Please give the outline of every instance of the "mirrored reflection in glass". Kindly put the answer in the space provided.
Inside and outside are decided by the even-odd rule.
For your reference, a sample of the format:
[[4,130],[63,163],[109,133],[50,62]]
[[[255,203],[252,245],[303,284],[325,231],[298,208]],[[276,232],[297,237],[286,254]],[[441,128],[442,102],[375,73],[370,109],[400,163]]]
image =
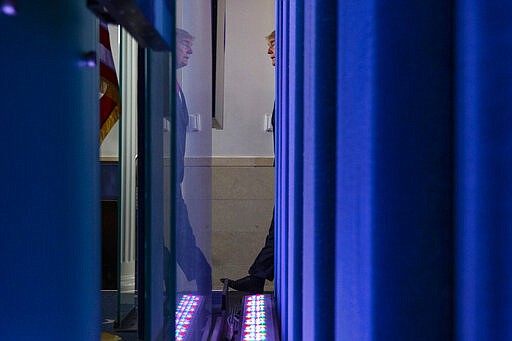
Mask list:
[[[209,242],[209,231],[211,210],[209,196],[211,184],[210,177],[210,170],[208,166],[211,140],[209,134],[201,134],[201,121],[206,115],[190,111],[189,108],[200,108],[202,103],[193,103],[199,98],[196,94],[197,87],[189,83],[203,80],[194,80],[192,75],[186,74],[186,68],[191,67],[193,51],[192,47],[195,37],[186,30],[178,28],[176,38],[176,68],[182,72],[176,84],[176,191],[175,195],[176,205],[176,258],[179,267],[183,272],[187,281],[182,280],[178,282],[178,291],[185,292],[191,291],[206,295],[211,292],[211,267],[207,258]],[[187,101],[185,90],[191,93]],[[195,281],[195,286],[188,282]],[[196,58],[199,62],[201,58]],[[204,154],[205,150],[209,154]]]
[[170,234],[169,252],[175,255],[176,263],[174,267],[167,265],[169,271],[174,271],[169,278],[175,280],[175,303],[172,310],[175,315],[175,337],[177,341],[186,335],[188,339],[200,339],[208,325],[211,309],[212,272],[211,261],[211,156],[212,96],[211,67],[212,63],[211,50],[211,28],[208,21],[198,17],[201,13],[194,5],[177,1],[177,24],[172,66],[175,67],[176,80],[171,87],[174,98],[174,107],[169,119],[169,131],[175,147],[170,149],[171,157],[170,187],[172,191],[170,197],[173,201],[171,206],[170,225],[175,227]]

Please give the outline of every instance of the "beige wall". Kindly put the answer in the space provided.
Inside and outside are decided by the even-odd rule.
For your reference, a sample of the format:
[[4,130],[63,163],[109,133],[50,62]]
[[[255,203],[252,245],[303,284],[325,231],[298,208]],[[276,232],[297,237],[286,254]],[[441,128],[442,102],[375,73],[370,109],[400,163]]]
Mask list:
[[222,130],[214,129],[212,133],[213,141],[213,156],[258,156],[269,157],[273,155],[272,134],[264,131],[265,113],[272,113],[275,94],[275,87],[274,68],[267,53],[268,47],[265,37],[275,29],[275,0],[226,0],[226,37],[224,95],[224,126]]
[[[254,259],[264,244],[272,216],[272,212],[274,205],[274,170],[272,166],[273,158],[258,158],[220,159],[214,159],[212,175],[213,190],[212,195],[212,249],[213,289],[223,289],[219,279],[225,277],[234,279],[245,276]],[[273,290],[273,283],[266,282],[266,290]]]

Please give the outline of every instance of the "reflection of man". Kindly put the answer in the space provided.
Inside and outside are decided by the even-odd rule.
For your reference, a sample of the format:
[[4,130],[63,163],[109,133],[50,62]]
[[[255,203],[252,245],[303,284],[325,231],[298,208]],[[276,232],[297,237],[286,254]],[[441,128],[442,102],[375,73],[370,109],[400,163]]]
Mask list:
[[[186,134],[188,122],[188,112],[185,97],[178,83],[177,85],[176,101],[176,150],[177,154],[176,161],[176,225],[176,257],[179,265],[185,274],[188,280],[196,280],[198,291],[203,294],[208,294],[211,290],[211,268],[203,253],[197,245],[189,219],[187,207],[183,198],[181,184],[184,177],[184,162],[186,143]],[[188,61],[192,52],[192,48],[193,36],[184,30],[177,29],[176,36],[176,67],[181,68],[188,65]]]
[[[265,244],[259,253],[248,271],[249,275],[238,280],[222,279],[222,281],[228,281],[228,286],[236,290],[252,293],[262,293],[264,289],[265,280],[273,281],[274,275],[274,216],[273,216],[265,242]],[[275,30],[270,35],[266,37],[268,45],[267,53],[269,54],[273,66],[275,66]],[[272,116],[272,125],[274,128],[274,117],[275,107]]]

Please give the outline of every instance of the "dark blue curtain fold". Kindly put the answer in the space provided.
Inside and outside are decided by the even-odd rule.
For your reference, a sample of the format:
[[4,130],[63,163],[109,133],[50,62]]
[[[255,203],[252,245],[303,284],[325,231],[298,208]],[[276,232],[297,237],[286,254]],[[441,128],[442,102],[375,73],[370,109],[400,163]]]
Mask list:
[[423,340],[450,340],[453,333],[453,198],[454,194],[453,171],[453,108],[452,5],[450,1],[438,0],[425,2],[389,1],[376,3],[376,13],[374,83],[372,157],[372,279],[372,318],[373,336],[378,339]]
[[456,62],[457,166],[456,170],[457,188],[456,198],[457,216],[457,338],[463,340],[508,340],[512,338],[512,268],[510,264],[512,257],[510,245],[512,241],[512,128],[512,22],[510,18],[512,3],[508,1],[467,1],[458,2],[456,21],[457,25]]

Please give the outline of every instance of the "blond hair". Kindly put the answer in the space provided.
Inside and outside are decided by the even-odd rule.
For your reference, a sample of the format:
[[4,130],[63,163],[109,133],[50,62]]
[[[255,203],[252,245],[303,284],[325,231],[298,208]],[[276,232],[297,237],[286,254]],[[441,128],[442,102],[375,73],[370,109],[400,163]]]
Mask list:
[[190,33],[185,30],[178,28],[176,28],[176,41],[179,41],[185,39],[193,40],[194,38]]
[[269,35],[265,37],[268,40],[266,41],[275,40],[275,31],[276,30],[272,31]]

